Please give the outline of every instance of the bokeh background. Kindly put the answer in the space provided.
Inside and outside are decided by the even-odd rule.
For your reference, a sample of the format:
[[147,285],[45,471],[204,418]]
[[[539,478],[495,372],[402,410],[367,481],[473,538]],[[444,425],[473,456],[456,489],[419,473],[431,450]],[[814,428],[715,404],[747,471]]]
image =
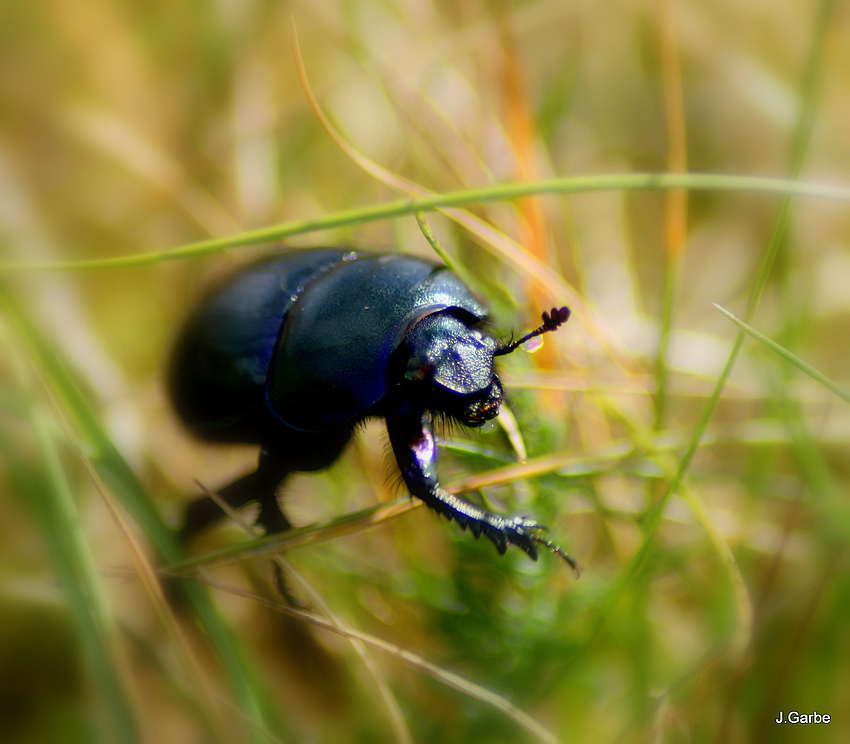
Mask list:
[[[676,171],[785,177],[842,185],[850,183],[850,13],[846,3],[808,0],[615,0],[611,2],[370,0],[167,2],[47,0],[0,3],[0,505],[0,739],[4,742],[523,742],[847,741],[850,736],[850,587],[848,554],[849,403],[747,336],[716,405],[708,406],[738,331],[711,303],[743,317],[765,266],[770,270],[750,324],[840,384],[850,384],[850,203],[735,191],[608,191],[468,205],[464,226],[450,216],[429,214],[431,229],[493,308],[493,327],[504,336],[534,325],[542,308],[569,303],[575,316],[534,356],[519,352],[503,363],[503,377],[533,468],[518,468],[504,429],[450,433],[440,463],[446,483],[495,470],[482,495],[505,512],[534,514],[585,568],[580,579],[549,553],[534,563],[516,549],[504,556],[421,508],[362,532],[291,551],[287,559],[316,593],[290,582],[309,610],[414,654],[437,669],[416,668],[397,653],[362,647],[279,612],[267,557],[205,572],[199,579],[218,586],[170,604],[157,589],[156,570],[177,559],[168,533],[200,481],[213,489],[246,470],[256,455],[248,448],[203,446],[187,437],[166,407],[162,367],[179,321],[204,283],[256,255],[258,246],[120,268],[23,268],[18,264],[128,257],[398,199],[400,193],[341,149],[311,110],[295,64],[294,24],[311,89],[331,123],[352,148],[381,167],[435,192],[559,176]],[[329,472],[291,479],[284,495],[292,520],[301,526],[397,497],[380,425],[370,425]],[[432,254],[415,220],[409,216],[293,236],[292,246],[338,244]],[[195,554],[245,539],[230,525],[193,544]],[[830,724],[775,725],[780,711],[831,715]],[[541,261],[556,277],[547,283],[532,278]],[[457,674],[459,691],[438,677]]]

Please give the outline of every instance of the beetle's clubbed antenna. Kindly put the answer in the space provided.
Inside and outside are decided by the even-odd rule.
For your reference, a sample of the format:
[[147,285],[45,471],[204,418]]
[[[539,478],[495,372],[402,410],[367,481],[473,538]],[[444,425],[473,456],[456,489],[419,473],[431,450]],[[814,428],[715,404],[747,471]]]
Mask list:
[[542,312],[542,325],[517,340],[501,346],[494,352],[494,356],[504,355],[512,352],[520,346],[533,338],[548,332],[556,330],[567,321],[572,311],[567,307],[552,308],[551,312]]

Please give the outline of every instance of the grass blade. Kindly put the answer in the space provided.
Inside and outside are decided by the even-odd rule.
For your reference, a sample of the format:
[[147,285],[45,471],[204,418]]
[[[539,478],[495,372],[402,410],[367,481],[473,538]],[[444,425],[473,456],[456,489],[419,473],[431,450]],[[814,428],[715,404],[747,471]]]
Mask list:
[[760,193],[769,195],[791,196],[850,202],[850,187],[767,177],[690,173],[626,173],[554,178],[465,189],[421,197],[406,198],[382,204],[336,212],[319,218],[295,221],[241,233],[233,236],[204,240],[161,251],[99,259],[38,262],[0,262],[0,272],[28,270],[80,270],[132,268],[217,253],[226,249],[274,242],[297,235],[435,211],[444,208],[498,201],[507,201],[536,194],[573,194],[603,191],[666,191],[680,189],[695,191],[735,193]]
[[28,472],[12,446],[4,437],[0,442],[19,492],[24,494],[36,513],[53,562],[53,566],[72,613],[108,719],[108,740],[128,744],[138,741],[139,733],[135,716],[126,691],[114,645],[115,632],[101,579],[98,575],[91,552],[82,533],[80,519],[68,479],[59,456],[55,435],[47,414],[40,405],[31,400],[25,373],[16,349],[12,346],[12,356],[18,380],[29,403],[27,412],[39,453],[41,473]]
[[791,352],[738,318],[732,313],[716,303],[712,303],[715,308],[734,323],[742,330],[788,362],[834,393],[846,402],[850,403],[850,393],[846,390]]
[[[170,528],[165,524],[152,501],[134,473],[115,447],[76,381],[35,324],[7,289],[0,286],[0,303],[28,348],[47,383],[71,421],[94,468],[107,486],[136,521],[156,549],[162,561],[172,563],[183,558],[182,549]],[[258,677],[248,663],[244,653],[202,588],[188,581],[184,587],[187,598],[215,648],[230,680],[241,710],[256,724],[249,727],[254,741],[258,743],[268,740],[261,733],[268,723],[264,722],[262,700],[266,697]]]

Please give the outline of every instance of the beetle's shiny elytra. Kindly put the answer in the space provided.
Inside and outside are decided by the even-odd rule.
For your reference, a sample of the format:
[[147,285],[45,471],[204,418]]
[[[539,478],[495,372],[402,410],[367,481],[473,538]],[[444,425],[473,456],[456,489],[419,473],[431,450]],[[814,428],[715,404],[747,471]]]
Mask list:
[[[560,327],[570,315],[566,307],[544,313],[542,326],[514,343],[501,344],[482,327],[488,310],[453,272],[438,263],[402,254],[375,254],[339,248],[288,251],[265,257],[237,271],[215,287],[194,307],[177,341],[169,368],[168,391],[174,408],[187,427],[199,437],[214,441],[254,443],[262,446],[257,470],[220,490],[220,495],[235,508],[255,499],[260,502],[259,522],[272,532],[290,528],[276,501],[276,489],[290,472],[320,470],[336,460],[359,422],[369,417],[384,417],[395,457],[409,491],[439,513],[492,540],[501,554],[512,543],[536,559],[538,542],[573,561],[540,535],[542,527],[528,518],[493,515],[444,490],[438,482],[431,419],[437,413],[474,428],[497,416],[504,392],[494,369],[494,357],[509,353],[530,338]],[[222,516],[210,499],[200,499],[189,505],[183,535],[185,539]]]

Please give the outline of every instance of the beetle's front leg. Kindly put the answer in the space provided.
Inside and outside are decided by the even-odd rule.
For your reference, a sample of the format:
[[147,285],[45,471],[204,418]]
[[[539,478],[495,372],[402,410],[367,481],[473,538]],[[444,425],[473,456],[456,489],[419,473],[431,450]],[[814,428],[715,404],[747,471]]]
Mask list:
[[387,426],[392,448],[406,484],[412,495],[424,501],[429,507],[455,521],[464,529],[468,527],[477,538],[482,533],[492,541],[500,554],[504,554],[509,543],[523,549],[532,559],[537,560],[537,542],[548,542],[539,538],[538,534],[543,528],[533,520],[523,517],[506,517],[488,512],[443,489],[438,481],[436,473],[436,447],[427,414],[417,415],[411,413],[387,416]]

